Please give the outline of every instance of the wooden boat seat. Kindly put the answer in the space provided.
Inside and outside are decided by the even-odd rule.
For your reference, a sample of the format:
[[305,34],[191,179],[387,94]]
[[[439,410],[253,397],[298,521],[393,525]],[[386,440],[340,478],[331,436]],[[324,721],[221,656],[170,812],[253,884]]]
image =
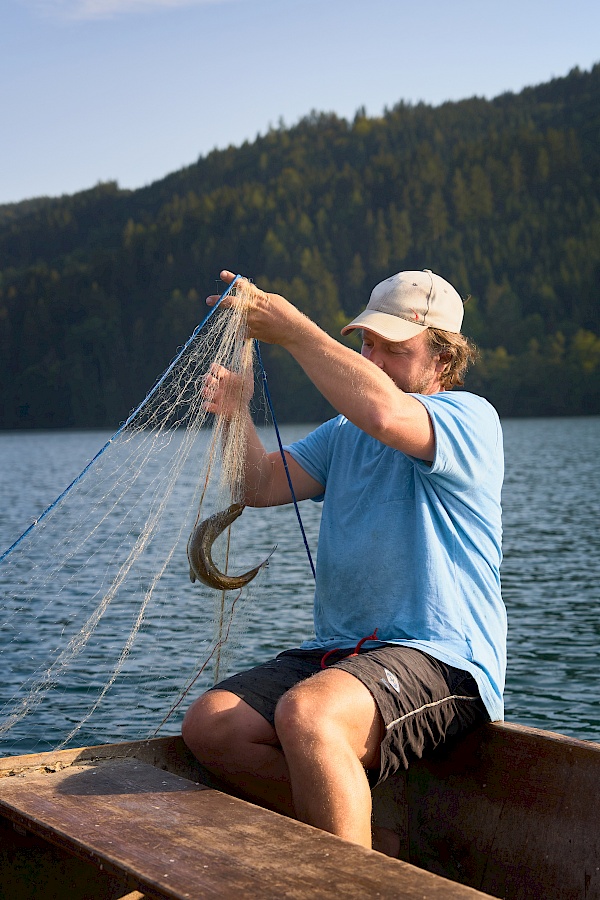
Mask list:
[[34,836],[30,858],[41,841],[68,858],[75,857],[90,868],[80,895],[74,882],[42,890],[41,881],[23,880],[24,856],[10,850],[0,834],[3,851],[0,895],[16,900],[21,897],[97,898],[140,897],[190,900],[207,897],[294,898],[363,897],[465,900],[486,895],[405,863],[347,843],[330,835],[278,815],[126,754],[120,758],[86,758],[94,754],[72,751],[11,759],[0,760],[0,814],[6,836],[11,828],[27,848],[28,835]]

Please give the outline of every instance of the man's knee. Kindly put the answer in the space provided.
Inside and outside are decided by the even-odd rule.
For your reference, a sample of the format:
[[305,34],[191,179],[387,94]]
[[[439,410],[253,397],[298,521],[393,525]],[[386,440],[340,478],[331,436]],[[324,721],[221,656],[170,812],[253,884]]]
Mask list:
[[227,691],[217,689],[207,692],[192,704],[185,715],[182,727],[182,735],[185,743],[198,759],[209,767],[214,763],[220,764],[229,759],[237,758],[247,745],[258,744],[278,745],[277,737],[273,728],[264,717],[237,696]]
[[182,724],[182,737],[188,748],[201,760],[205,758],[208,762],[214,754],[219,752],[231,740],[235,730],[235,706],[216,691],[209,691],[194,701],[187,711]]
[[327,733],[335,731],[335,720],[318,694],[302,685],[298,685],[287,692],[280,698],[275,711],[275,729],[283,747],[287,742],[310,741],[327,739]]
[[372,696],[366,687],[347,671],[329,670],[325,673],[320,673],[294,687],[281,697],[275,712],[275,728],[285,755],[310,748],[315,751],[320,746],[325,749],[344,748],[353,751],[365,766],[376,765],[384,729],[383,721]]

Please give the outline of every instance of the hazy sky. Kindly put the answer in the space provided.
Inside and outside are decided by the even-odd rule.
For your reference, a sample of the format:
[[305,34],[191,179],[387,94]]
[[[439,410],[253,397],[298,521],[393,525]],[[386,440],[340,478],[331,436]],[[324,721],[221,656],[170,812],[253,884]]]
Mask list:
[[0,0],[0,204],[36,196],[71,193],[107,180],[117,180],[122,187],[139,187],[190,163],[213,148],[240,144],[284,120],[288,126],[313,109],[351,117],[361,105],[373,116],[401,100],[437,104],[476,95],[491,97],[566,74],[574,65],[586,70],[600,59],[600,3],[596,0],[375,0]]

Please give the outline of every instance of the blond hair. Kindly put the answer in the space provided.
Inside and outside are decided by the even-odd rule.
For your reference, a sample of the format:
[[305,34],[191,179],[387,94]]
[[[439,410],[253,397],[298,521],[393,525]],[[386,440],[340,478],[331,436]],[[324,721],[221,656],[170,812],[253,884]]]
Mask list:
[[450,389],[455,386],[462,386],[464,382],[464,377],[468,368],[479,357],[479,352],[475,344],[462,334],[449,332],[433,328],[427,328],[429,346],[432,356],[439,354],[448,358],[447,362],[441,374],[440,379],[441,386],[445,389]]

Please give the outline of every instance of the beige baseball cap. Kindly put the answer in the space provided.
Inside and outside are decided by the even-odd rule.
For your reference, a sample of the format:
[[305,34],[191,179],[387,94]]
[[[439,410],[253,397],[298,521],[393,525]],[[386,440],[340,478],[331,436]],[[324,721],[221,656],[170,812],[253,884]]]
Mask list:
[[366,309],[342,330],[342,336],[355,329],[367,329],[390,341],[399,342],[410,339],[430,327],[454,333],[460,332],[463,318],[463,300],[451,284],[429,270],[419,271],[406,271],[398,273],[380,283],[373,289]]

